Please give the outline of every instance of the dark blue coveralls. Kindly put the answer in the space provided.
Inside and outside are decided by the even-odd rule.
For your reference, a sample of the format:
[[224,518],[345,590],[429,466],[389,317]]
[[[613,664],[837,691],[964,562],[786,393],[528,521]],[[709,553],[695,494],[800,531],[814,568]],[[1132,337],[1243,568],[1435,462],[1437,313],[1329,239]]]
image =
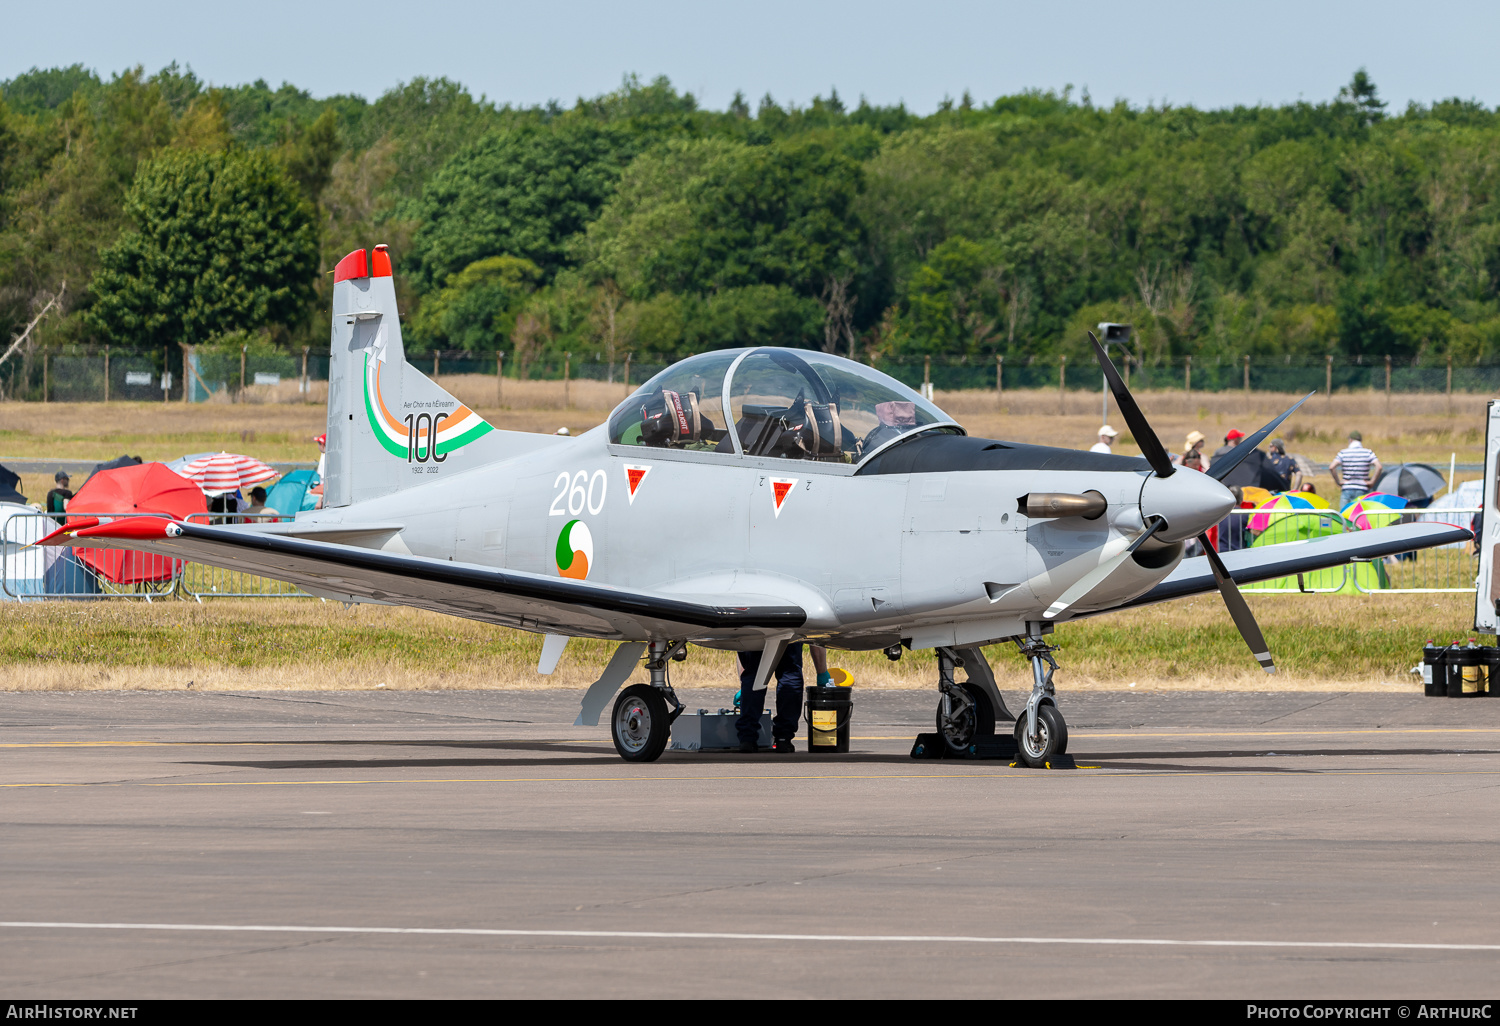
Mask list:
[[[803,660],[803,643],[787,644],[786,650],[775,668],[776,712],[772,722],[773,739],[791,739],[796,735],[804,695]],[[758,740],[768,687],[759,691],[752,690],[763,652],[739,652],[741,690],[740,701],[741,714],[736,723],[737,735],[741,742]]]

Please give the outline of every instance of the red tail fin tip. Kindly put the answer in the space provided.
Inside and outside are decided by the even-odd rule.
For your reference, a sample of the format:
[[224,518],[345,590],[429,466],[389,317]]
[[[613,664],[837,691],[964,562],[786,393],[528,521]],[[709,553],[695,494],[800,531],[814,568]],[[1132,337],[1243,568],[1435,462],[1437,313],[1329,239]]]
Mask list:
[[362,249],[356,249],[348,254],[337,263],[334,273],[335,282],[369,277],[368,262],[366,251]]
[[371,261],[372,265],[371,272],[371,277],[391,277],[393,272],[388,246],[381,243],[374,248]]

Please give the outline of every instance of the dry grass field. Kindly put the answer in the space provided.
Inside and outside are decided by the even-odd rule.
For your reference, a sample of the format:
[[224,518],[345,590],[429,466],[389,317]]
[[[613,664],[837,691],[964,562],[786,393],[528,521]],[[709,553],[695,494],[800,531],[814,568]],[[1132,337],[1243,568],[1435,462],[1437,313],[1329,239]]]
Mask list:
[[[608,660],[609,644],[574,640],[553,677],[535,674],[540,637],[416,610],[366,605],[349,608],[316,600],[266,599],[195,603],[55,602],[0,605],[0,690],[150,689],[169,690],[517,689],[588,686]],[[1415,690],[1420,686],[1409,671],[1426,639],[1466,639],[1472,619],[1472,598],[1456,595],[1388,595],[1250,597],[1281,671],[1268,678],[1251,658],[1215,595],[1063,625],[1054,637],[1061,646],[1058,684],[1065,689],[1312,690]],[[830,653],[830,663],[847,667],[863,688],[933,688],[936,663],[931,652],[909,653],[895,663],[878,653]],[[703,700],[727,703],[736,686],[733,655],[694,647],[686,662],[673,665],[673,683],[686,688],[718,688],[723,697]],[[1011,647],[988,652],[1003,690],[1028,688],[1029,672]]]

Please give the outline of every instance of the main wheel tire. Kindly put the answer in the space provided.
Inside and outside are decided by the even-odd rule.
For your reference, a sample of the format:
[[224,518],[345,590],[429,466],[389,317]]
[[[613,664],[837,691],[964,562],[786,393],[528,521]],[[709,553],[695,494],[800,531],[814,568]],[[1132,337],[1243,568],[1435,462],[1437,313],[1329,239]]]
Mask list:
[[993,736],[995,729],[995,711],[989,698],[983,689],[971,682],[958,683],[973,703],[955,722],[946,722],[941,699],[936,710],[936,729],[952,754],[964,754],[977,740]]
[[1018,716],[1014,730],[1020,760],[1031,767],[1042,768],[1050,760],[1062,754],[1062,747],[1066,745],[1066,726],[1061,715],[1054,705],[1046,704],[1037,709],[1037,724],[1038,736],[1035,741],[1027,735],[1027,716],[1023,713]]
[[612,739],[619,755],[625,760],[633,762],[648,762],[656,760],[666,748],[670,733],[669,713],[665,698],[658,689],[647,684],[637,684],[624,689],[615,703],[611,720]]

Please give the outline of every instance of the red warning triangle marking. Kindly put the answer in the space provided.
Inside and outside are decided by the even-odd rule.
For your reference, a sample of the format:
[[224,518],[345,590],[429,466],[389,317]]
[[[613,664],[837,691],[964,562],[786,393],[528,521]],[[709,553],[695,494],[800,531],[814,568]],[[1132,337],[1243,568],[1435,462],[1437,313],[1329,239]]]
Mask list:
[[632,505],[641,484],[651,469],[651,465],[637,465],[625,464],[624,468],[627,478],[628,499]]
[[778,518],[788,495],[797,484],[797,478],[773,478],[769,479],[773,490],[773,500],[775,513]]

